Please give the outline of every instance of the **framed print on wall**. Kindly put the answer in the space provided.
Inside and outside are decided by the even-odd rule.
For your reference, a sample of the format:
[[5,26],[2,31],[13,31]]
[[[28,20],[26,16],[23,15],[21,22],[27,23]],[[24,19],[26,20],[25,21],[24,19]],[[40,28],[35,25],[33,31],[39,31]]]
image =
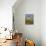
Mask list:
[[34,18],[33,14],[25,14],[25,24],[30,25],[34,24]]

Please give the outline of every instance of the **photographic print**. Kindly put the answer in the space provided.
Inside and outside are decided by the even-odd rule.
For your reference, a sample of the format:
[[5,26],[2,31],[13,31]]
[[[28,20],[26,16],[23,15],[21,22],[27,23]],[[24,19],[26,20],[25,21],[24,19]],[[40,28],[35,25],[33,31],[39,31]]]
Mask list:
[[25,24],[34,24],[34,18],[33,14],[25,14]]

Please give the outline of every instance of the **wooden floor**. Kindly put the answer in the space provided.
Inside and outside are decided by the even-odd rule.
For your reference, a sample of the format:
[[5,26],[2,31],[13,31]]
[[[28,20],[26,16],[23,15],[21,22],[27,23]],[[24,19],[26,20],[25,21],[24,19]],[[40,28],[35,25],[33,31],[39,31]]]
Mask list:
[[[18,38],[19,37],[13,36],[12,38],[13,38],[12,40],[0,39],[0,42],[3,42],[3,43],[0,43],[0,46],[16,46],[16,41],[20,41],[18,39],[20,39],[20,37]],[[2,41],[6,40],[5,42]],[[22,39],[21,39],[22,42]],[[17,40],[16,39],[17,39]],[[22,45],[21,46],[22,46]]]
[[7,41],[1,44],[0,45],[1,46],[16,46],[15,43],[15,39],[11,40],[5,40]]

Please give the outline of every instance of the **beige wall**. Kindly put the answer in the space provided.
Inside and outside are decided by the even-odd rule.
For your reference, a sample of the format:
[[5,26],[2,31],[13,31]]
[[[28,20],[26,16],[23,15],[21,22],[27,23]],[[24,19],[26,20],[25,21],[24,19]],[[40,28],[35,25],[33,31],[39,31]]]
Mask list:
[[[14,14],[15,18],[15,28],[19,31],[17,32],[22,32],[24,36],[24,38],[28,37],[26,38],[31,39],[35,41],[36,45],[37,46],[42,46],[40,45],[41,43],[41,4],[40,0],[24,0],[15,10]],[[34,14],[34,24],[32,25],[26,25],[25,22],[25,13],[30,13]]]
[[[31,39],[34,39],[37,42],[37,44],[39,44],[39,42],[37,42],[38,41],[38,38],[40,40],[40,35],[39,35],[39,32],[41,34],[41,37],[42,39],[41,40],[42,41],[42,46],[46,46],[46,0],[41,0],[41,7],[40,7],[40,0],[30,0],[31,2],[30,3],[28,1],[24,1],[23,6],[21,6],[21,8],[19,7],[19,9],[18,10],[16,9],[16,12],[15,13],[16,16],[15,16],[15,25],[17,30],[21,32],[23,32],[25,38],[25,36],[28,36],[26,35],[26,32],[28,35],[31,35],[29,36],[29,40],[31,38]],[[9,28],[10,27],[10,30],[12,28],[12,7],[16,0],[0,0],[0,26],[4,26]],[[25,15],[24,14],[26,11],[29,11],[30,9],[31,13],[34,13],[34,25],[33,26],[32,25],[25,25]],[[41,10],[41,12],[39,12],[39,10],[37,11],[37,9],[40,9]],[[41,28],[40,28],[40,22],[41,22]],[[19,12],[17,17],[17,13],[16,12]],[[26,4],[28,4],[27,7]],[[38,33],[38,35],[36,33]],[[27,3],[24,2],[27,2]],[[29,7],[31,7],[29,8]],[[34,9],[34,8],[36,8]],[[21,9],[23,9],[21,10]],[[24,9],[26,9],[24,10]],[[41,13],[39,14],[39,13]],[[42,14],[40,15],[40,14]],[[39,17],[41,17],[39,18]],[[42,29],[40,30],[40,29]],[[30,37],[30,36],[32,36]],[[31,5],[30,4],[31,4]],[[30,6],[29,5],[30,5]],[[28,7],[29,6],[29,7]],[[40,8],[41,8],[41,9]],[[15,10],[15,9],[14,9]],[[20,9],[20,10],[19,9]],[[20,11],[20,12],[19,11]],[[21,11],[22,11],[22,12]],[[20,13],[20,14],[19,14]],[[41,19],[41,20],[40,20]],[[19,23],[18,22],[19,22]],[[41,32],[41,33],[40,32]],[[40,43],[41,43],[41,42]]]
[[17,1],[15,0],[0,0],[0,27],[6,27],[10,29],[12,28],[12,8],[13,4]]
[[46,46],[46,0],[42,0],[41,3],[41,37],[42,39],[41,38],[42,42],[42,46]]

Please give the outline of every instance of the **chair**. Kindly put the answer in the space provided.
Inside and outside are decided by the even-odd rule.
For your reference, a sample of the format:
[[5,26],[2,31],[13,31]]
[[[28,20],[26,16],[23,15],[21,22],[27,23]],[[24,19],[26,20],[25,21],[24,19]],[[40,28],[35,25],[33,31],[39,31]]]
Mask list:
[[15,33],[15,40],[16,46],[21,46],[22,44],[22,33]]
[[35,46],[35,43],[31,40],[26,40],[25,42],[25,46]]

